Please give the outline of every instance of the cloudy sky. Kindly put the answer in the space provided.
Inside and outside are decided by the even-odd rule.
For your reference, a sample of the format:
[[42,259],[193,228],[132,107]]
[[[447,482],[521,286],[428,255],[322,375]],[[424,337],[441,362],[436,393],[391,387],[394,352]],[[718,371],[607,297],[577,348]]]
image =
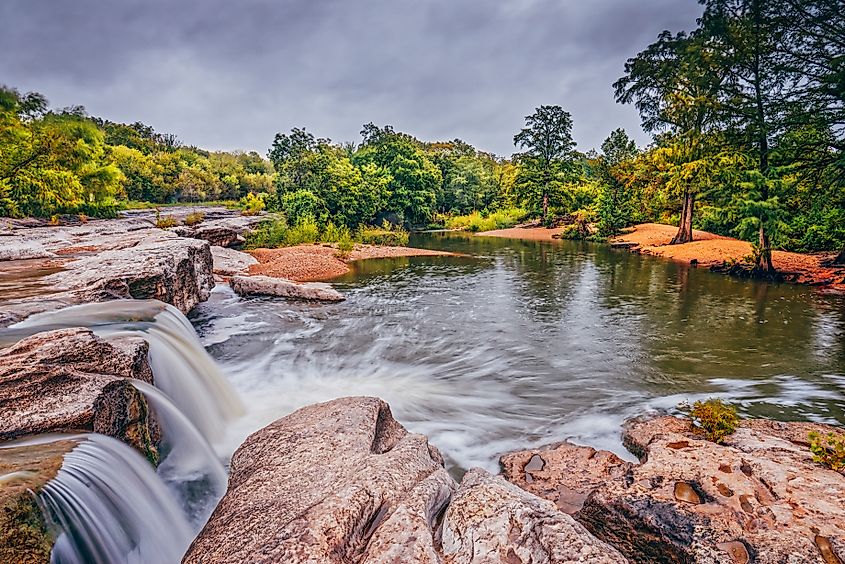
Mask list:
[[662,30],[690,29],[700,9],[694,0],[2,0],[0,12],[0,83],[45,93],[53,106],[84,105],[91,114],[117,121],[144,121],[160,131],[175,133],[186,143],[213,149],[245,149],[265,153],[275,132],[304,126],[319,136],[358,141],[362,123],[387,124],[426,140],[459,138],[503,156],[513,153],[512,137],[537,104],[559,104],[573,114],[575,138],[581,151],[598,146],[612,128],[623,126],[641,142],[647,141],[634,108],[615,104],[611,84],[621,75],[625,60],[646,46]]

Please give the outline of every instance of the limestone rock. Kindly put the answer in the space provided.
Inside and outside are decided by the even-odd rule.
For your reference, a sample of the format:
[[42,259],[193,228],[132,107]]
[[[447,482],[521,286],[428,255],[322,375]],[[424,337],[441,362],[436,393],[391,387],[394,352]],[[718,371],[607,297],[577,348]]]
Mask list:
[[508,481],[536,495],[554,502],[561,511],[571,514],[581,509],[584,501],[595,488],[611,480],[623,478],[630,470],[631,464],[608,452],[565,442],[542,448],[505,454],[500,460],[503,475]]
[[28,435],[62,432],[92,431],[112,436],[133,446],[154,463],[158,457],[156,446],[160,432],[148,411],[145,399],[125,378],[135,378],[152,383],[152,374],[147,359],[148,344],[141,339],[123,338],[113,344],[96,337],[89,329],[75,328],[37,333],[0,352],[0,442]]
[[627,561],[619,552],[594,537],[570,516],[561,512],[551,503],[528,493],[498,477],[479,469],[473,469],[466,474],[456,495],[445,515],[442,534],[442,549],[446,562],[453,564],[466,564],[496,562],[508,562],[596,563],[622,563]]
[[233,249],[227,248],[220,246],[212,246],[211,250],[213,262],[213,271],[215,275],[226,276],[228,277],[237,274],[245,273],[252,264],[259,264],[257,260],[249,254]]
[[242,275],[236,275],[231,278],[230,283],[236,294],[243,296],[260,295],[319,301],[328,301],[333,302],[342,301],[346,298],[340,293],[327,284],[319,283],[296,283],[285,279],[259,275],[246,276]]
[[806,442],[809,430],[838,431],[828,426],[805,423],[781,423],[766,421],[746,421],[721,445],[704,440],[692,432],[687,422],[670,416],[647,421],[636,420],[627,425],[625,442],[641,453],[643,461],[622,478],[613,478],[595,489],[575,516],[600,538],[616,546],[621,552],[636,562],[687,562],[708,563],[753,562],[760,564],[818,562],[838,562],[845,559],[845,475],[814,463]]
[[47,251],[40,243],[36,242],[15,241],[7,243],[0,238],[0,261],[9,261],[47,258],[56,256],[52,253]]
[[228,490],[182,562],[307,562],[322,563],[418,561],[438,562],[433,530],[455,486],[445,469],[440,454],[423,436],[409,433],[393,418],[386,403],[374,398],[344,398],[303,408],[251,435],[233,456]]

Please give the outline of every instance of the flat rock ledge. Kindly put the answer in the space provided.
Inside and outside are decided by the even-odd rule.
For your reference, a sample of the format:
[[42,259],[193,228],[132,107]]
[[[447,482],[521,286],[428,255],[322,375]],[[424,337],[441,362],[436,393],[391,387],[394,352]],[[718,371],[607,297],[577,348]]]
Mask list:
[[[54,273],[25,282],[34,288],[39,287],[38,295],[6,301],[0,317],[0,326],[8,325],[30,315],[75,304],[123,298],[156,299],[169,303],[186,313],[199,303],[207,300],[214,286],[212,255],[208,241],[180,237],[171,232],[155,228],[145,221],[126,219],[119,220],[93,221],[86,225],[54,227],[20,228],[3,233],[0,239],[0,260],[23,260],[50,257],[46,264]],[[41,266],[33,263],[33,271]]]
[[766,420],[746,420],[721,445],[705,440],[694,432],[687,420],[671,417],[632,420],[625,424],[624,439],[626,446],[641,459],[640,464],[630,464],[610,453],[567,443],[505,455],[501,460],[504,476],[518,486],[551,501],[572,515],[596,536],[619,549],[631,562],[686,563],[816,563],[841,564],[845,558],[845,475],[812,462],[808,437],[810,431],[842,433],[842,429],[811,423],[783,423]]
[[469,471],[460,486],[446,473],[440,453],[421,435],[409,433],[393,417],[387,404],[377,398],[344,398],[303,408],[251,435],[237,451],[232,460],[228,491],[184,557],[183,563],[263,562],[314,563],[365,563],[625,562],[624,558],[550,503],[481,470]]
[[153,383],[152,371],[147,359],[148,345],[143,339],[129,337],[106,341],[94,335],[89,329],[75,328],[37,333],[0,352],[0,442],[27,436],[48,433],[94,432],[114,437],[134,447],[153,463],[158,462],[159,427],[150,413],[145,398],[126,378],[133,378]]
[[241,296],[270,296],[315,301],[337,302],[345,300],[345,296],[326,283],[298,283],[285,279],[259,275],[248,275],[235,274],[230,281],[231,286],[235,293]]

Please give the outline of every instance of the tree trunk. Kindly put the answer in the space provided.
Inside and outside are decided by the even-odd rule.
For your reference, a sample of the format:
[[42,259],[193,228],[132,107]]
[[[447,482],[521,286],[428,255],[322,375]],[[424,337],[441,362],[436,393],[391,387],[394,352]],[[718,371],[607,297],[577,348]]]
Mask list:
[[542,202],[542,218],[545,223],[548,211],[549,200],[548,192],[544,192]]
[[681,244],[693,241],[692,228],[692,222],[694,202],[695,196],[690,192],[685,190],[684,194],[682,211],[677,234],[674,237],[669,244]]
[[759,231],[759,254],[758,252],[755,268],[758,272],[768,274],[774,273],[775,271],[772,261],[772,255],[768,236],[765,231],[762,220],[761,219]]
[[833,263],[839,265],[845,265],[845,248],[842,249],[842,250],[834,260]]

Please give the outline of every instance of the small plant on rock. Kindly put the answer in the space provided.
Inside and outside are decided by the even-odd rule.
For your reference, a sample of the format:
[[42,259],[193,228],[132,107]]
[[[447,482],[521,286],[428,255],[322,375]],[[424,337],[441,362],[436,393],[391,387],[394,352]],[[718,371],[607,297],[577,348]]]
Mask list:
[[719,399],[711,398],[704,402],[700,401],[695,402],[689,415],[694,429],[703,433],[706,439],[716,443],[722,443],[725,437],[735,432],[739,418],[734,407],[724,403]]
[[163,229],[174,227],[180,224],[175,217],[171,215],[166,216],[162,216],[157,211],[156,216],[155,226],[158,228]]
[[827,433],[824,437],[819,433],[814,431],[809,433],[808,437],[810,441],[810,449],[813,455],[813,461],[823,465],[833,470],[838,471],[845,469],[845,434]]
[[203,212],[192,212],[186,216],[184,221],[185,225],[190,226],[194,226],[199,224],[203,222],[205,217]]

